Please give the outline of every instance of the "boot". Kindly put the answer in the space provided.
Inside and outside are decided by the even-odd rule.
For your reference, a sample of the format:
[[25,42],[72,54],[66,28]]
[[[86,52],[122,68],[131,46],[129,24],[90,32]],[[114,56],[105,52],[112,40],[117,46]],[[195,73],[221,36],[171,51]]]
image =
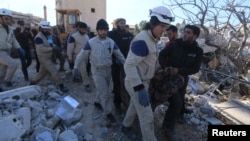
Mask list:
[[28,85],[36,85],[36,82],[34,81],[30,81],[30,84]]
[[10,81],[4,81],[4,85],[7,87],[10,87],[14,84]]
[[133,141],[140,141],[140,137],[133,131],[132,127],[126,127],[123,125],[122,124],[121,131],[128,139],[129,139]]
[[60,84],[59,87],[62,92],[68,92],[68,89],[62,84]]
[[114,125],[118,124],[117,123],[117,121],[112,114],[108,114],[107,116],[107,120],[109,124]]

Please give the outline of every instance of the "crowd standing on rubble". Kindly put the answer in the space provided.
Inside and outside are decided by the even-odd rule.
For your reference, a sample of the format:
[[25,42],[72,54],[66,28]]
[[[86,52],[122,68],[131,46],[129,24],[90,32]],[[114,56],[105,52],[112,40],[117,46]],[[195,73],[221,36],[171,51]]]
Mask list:
[[[154,128],[153,108],[151,106],[151,96],[149,92],[150,82],[159,68],[167,75],[180,75],[183,79],[183,86],[177,90],[176,94],[172,95],[169,99],[170,105],[166,113],[163,128],[169,141],[179,141],[174,129],[178,118],[184,118],[184,98],[186,91],[188,79],[188,75],[198,72],[201,64],[201,60],[203,53],[195,40],[199,37],[200,32],[199,28],[193,25],[187,25],[184,29],[184,37],[178,38],[176,26],[170,25],[174,19],[170,10],[163,6],[159,6],[150,10],[150,20],[147,22],[142,31],[135,36],[126,29],[126,19],[122,18],[118,18],[115,23],[117,27],[110,32],[108,23],[103,19],[98,20],[96,24],[97,35],[90,38],[87,32],[88,27],[86,23],[78,22],[75,25],[75,30],[70,33],[65,44],[60,42],[52,37],[57,36],[56,30],[51,31],[51,27],[49,21],[41,21],[39,25],[38,34],[33,31],[25,31],[24,21],[17,21],[18,26],[15,31],[11,27],[11,19],[12,15],[10,10],[4,8],[0,9],[0,38],[0,52],[1,82],[4,86],[8,87],[12,85],[12,79],[19,64],[16,60],[11,57],[9,53],[12,47],[16,48],[21,61],[25,81],[30,81],[30,85],[39,84],[40,80],[45,78],[46,75],[50,74],[55,84],[63,94],[72,89],[66,87],[59,73],[65,71],[64,65],[65,61],[62,54],[62,48],[66,48],[67,57],[69,64],[69,68],[72,72],[72,81],[83,83],[86,92],[91,92],[90,81],[90,77],[93,79],[96,91],[94,104],[96,108],[103,109],[103,117],[109,125],[116,125],[117,121],[114,116],[113,112],[113,103],[119,109],[122,103],[121,96],[121,86],[125,87],[124,91],[128,93],[130,97],[130,101],[124,118],[122,122],[121,131],[129,138],[135,134],[131,127],[138,116],[141,135],[141,140],[146,141],[157,141]],[[29,39],[33,42],[37,64],[37,73],[34,78],[30,78],[27,70],[32,62],[28,42]],[[159,52],[157,44],[164,32],[170,32],[170,29],[172,33],[168,33],[171,42],[167,43],[165,48]],[[60,66],[59,71],[53,61],[53,56],[60,57]],[[90,64],[91,76],[88,72],[87,64]],[[111,84],[113,81],[113,88]]]

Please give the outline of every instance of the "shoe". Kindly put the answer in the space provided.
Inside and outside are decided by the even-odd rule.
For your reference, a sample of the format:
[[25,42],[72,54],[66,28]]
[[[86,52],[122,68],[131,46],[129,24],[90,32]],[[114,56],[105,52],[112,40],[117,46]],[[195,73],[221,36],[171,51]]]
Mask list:
[[73,82],[80,83],[84,82],[79,78],[75,78],[77,77],[73,78]]
[[62,92],[68,92],[68,89],[62,84],[60,84],[59,87]]
[[25,77],[25,81],[29,81],[29,78],[27,77]]
[[129,139],[133,141],[140,141],[141,140],[137,134],[133,131],[131,127],[126,127],[123,125],[122,124],[121,131],[121,132]]
[[121,131],[122,132],[125,134],[127,134],[132,130],[131,127],[126,127],[123,125],[122,124]]
[[103,110],[103,109],[100,103],[94,102],[94,106],[98,109],[101,110]]
[[62,72],[67,71],[65,69],[61,68],[60,67],[59,72]]
[[180,137],[174,132],[169,132],[165,131],[168,141],[180,141]]
[[3,92],[4,91],[1,87],[0,90],[0,92]]
[[13,85],[11,81],[4,81],[4,85],[7,87],[9,87]]
[[89,93],[92,91],[90,85],[85,85],[85,91]]
[[112,114],[108,114],[107,116],[107,120],[109,124],[114,125],[118,124],[117,123],[117,121]]
[[36,82],[34,81],[30,81],[30,84],[28,85],[36,85]]

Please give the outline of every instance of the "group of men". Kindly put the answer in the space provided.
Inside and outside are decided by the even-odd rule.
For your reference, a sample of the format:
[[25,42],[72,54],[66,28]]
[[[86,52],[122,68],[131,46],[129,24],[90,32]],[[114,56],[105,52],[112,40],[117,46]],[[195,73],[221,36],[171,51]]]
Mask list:
[[[146,24],[141,32],[135,36],[126,30],[126,20],[122,18],[117,19],[115,23],[116,28],[110,31],[108,24],[104,19],[98,20],[96,26],[97,35],[91,38],[88,37],[86,32],[88,24],[81,22],[77,24],[76,31],[70,34],[67,41],[67,52],[68,60],[72,67],[73,78],[77,78],[81,79],[87,92],[91,92],[89,77],[90,76],[87,70],[87,65],[90,64],[92,77],[97,91],[94,105],[104,110],[104,118],[112,125],[117,124],[113,111],[113,102],[118,109],[121,103],[121,86],[120,82],[124,82],[125,88],[130,97],[130,102],[123,121],[121,130],[130,137],[132,131],[131,128],[136,117],[138,117],[143,141],[158,141],[154,129],[154,124],[153,111],[150,102],[151,99],[148,90],[151,80],[154,76],[158,66],[169,75],[173,76],[180,75],[184,78],[184,86],[178,90],[177,94],[175,94],[168,99],[170,105],[166,113],[163,125],[163,128],[170,141],[180,140],[175,133],[175,129],[176,119],[184,117],[184,99],[189,75],[197,73],[201,64],[203,52],[195,40],[199,37],[200,29],[195,25],[185,25],[183,36],[178,39],[178,34],[174,34],[173,39],[170,30],[177,33],[177,27],[170,25],[174,19],[170,10],[163,6],[158,6],[150,10],[150,20]],[[68,88],[65,87],[56,67],[51,60],[53,51],[60,52],[60,48],[54,42],[51,36],[49,22],[42,21],[39,28],[39,32],[34,38],[35,47],[40,64],[39,70],[35,77],[30,84],[36,84],[49,72],[61,91],[67,92]],[[10,84],[18,64],[14,59],[9,56],[8,51],[11,47],[16,47],[20,55],[23,59],[27,50],[20,48],[27,46],[17,42],[10,28],[11,12],[6,9],[0,9],[0,30],[1,34],[0,49],[0,65],[8,69],[3,80],[6,85]],[[162,51],[157,50],[157,44],[161,37],[167,31],[170,41]],[[111,80],[113,80],[113,85],[114,101],[112,101],[112,94],[110,90]],[[29,59],[27,62],[23,61],[26,67],[30,65]],[[23,66],[24,76],[25,70]]]

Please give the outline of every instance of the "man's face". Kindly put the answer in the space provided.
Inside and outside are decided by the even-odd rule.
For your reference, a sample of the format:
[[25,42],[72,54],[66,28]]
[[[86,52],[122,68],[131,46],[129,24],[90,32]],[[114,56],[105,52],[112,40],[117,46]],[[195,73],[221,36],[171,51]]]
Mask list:
[[197,36],[193,34],[193,33],[192,29],[188,28],[185,28],[184,33],[182,39],[184,41],[186,41],[191,42],[195,40]]
[[118,22],[117,25],[116,25],[118,30],[126,31],[126,22],[122,20]]
[[106,39],[107,34],[108,30],[104,29],[98,29],[97,32],[100,39]]
[[79,33],[82,35],[86,33],[86,28],[78,28]]
[[166,31],[167,25],[162,23],[158,24],[158,25],[154,27],[153,31],[153,35],[158,39],[160,39],[160,38],[165,31]]
[[9,16],[2,16],[0,19],[1,20],[1,24],[6,25],[11,25],[11,17]]
[[173,30],[169,30],[167,31],[166,32],[168,37],[170,41],[176,39],[177,37],[177,33],[172,31]]

